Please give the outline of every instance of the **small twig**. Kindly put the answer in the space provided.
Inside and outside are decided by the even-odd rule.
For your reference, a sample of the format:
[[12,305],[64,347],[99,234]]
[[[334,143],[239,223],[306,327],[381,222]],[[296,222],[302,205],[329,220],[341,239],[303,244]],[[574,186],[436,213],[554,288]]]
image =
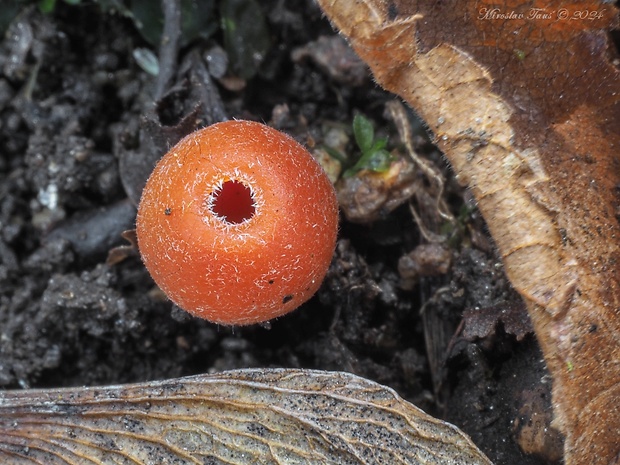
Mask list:
[[445,179],[439,170],[429,161],[419,156],[413,147],[411,129],[404,105],[398,101],[394,100],[385,104],[392,118],[395,123],[401,139],[405,146],[409,155],[415,164],[424,174],[429,181],[437,186],[436,199],[436,206],[438,214],[444,219],[454,224],[457,221],[450,211],[443,196],[445,185]]
[[173,78],[176,68],[181,32],[181,15],[180,0],[162,0],[161,4],[164,15],[164,24],[159,53],[160,69],[156,85],[155,96],[155,102],[161,99]]
[[198,92],[203,108],[203,116],[207,125],[210,125],[220,121],[225,121],[229,119],[225,109],[219,92],[198,52],[194,51],[194,56],[192,60],[192,66],[189,73],[192,85]]

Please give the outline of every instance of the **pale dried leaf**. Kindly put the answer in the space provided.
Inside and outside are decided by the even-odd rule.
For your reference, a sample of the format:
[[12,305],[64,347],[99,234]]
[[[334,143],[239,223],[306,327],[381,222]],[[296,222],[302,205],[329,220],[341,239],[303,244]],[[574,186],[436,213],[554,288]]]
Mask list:
[[391,389],[348,373],[281,369],[250,369],[170,380],[122,386],[0,392],[0,463],[13,465],[122,464],[142,465],[161,464],[297,464],[416,464],[491,465],[489,461],[457,427],[431,417],[402,399]]

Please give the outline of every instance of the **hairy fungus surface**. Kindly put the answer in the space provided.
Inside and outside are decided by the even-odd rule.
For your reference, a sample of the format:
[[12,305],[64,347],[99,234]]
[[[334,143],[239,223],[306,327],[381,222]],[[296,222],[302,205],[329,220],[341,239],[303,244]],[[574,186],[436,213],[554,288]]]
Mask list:
[[322,169],[306,150],[290,137],[259,123],[244,121],[230,121],[216,124],[187,136],[166,154],[155,168],[144,189],[137,218],[138,245],[145,264],[155,281],[171,300],[190,313],[217,323],[243,325],[266,321],[292,311],[312,296],[321,284],[334,252],[338,220],[338,207],[333,187]]

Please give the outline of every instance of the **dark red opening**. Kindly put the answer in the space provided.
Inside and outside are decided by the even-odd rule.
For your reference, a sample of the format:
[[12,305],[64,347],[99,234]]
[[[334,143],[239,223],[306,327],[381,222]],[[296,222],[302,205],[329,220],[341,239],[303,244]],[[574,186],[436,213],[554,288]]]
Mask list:
[[218,191],[213,192],[213,199],[212,210],[215,214],[231,224],[238,224],[251,218],[255,212],[254,200],[250,188],[239,181],[226,181]]

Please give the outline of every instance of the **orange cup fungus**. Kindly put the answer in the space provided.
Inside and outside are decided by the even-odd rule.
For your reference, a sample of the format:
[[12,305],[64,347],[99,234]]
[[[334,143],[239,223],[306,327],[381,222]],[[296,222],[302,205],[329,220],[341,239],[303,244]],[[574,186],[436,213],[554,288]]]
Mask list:
[[338,205],[333,187],[323,170],[303,147],[287,135],[261,124],[247,121],[226,121],[200,130],[184,138],[160,160],[146,184],[139,206],[136,225],[139,249],[146,267],[157,284],[173,302],[193,315],[221,324],[244,325],[267,321],[290,312],[309,299],[318,289],[326,273],[334,251],[338,224]]

